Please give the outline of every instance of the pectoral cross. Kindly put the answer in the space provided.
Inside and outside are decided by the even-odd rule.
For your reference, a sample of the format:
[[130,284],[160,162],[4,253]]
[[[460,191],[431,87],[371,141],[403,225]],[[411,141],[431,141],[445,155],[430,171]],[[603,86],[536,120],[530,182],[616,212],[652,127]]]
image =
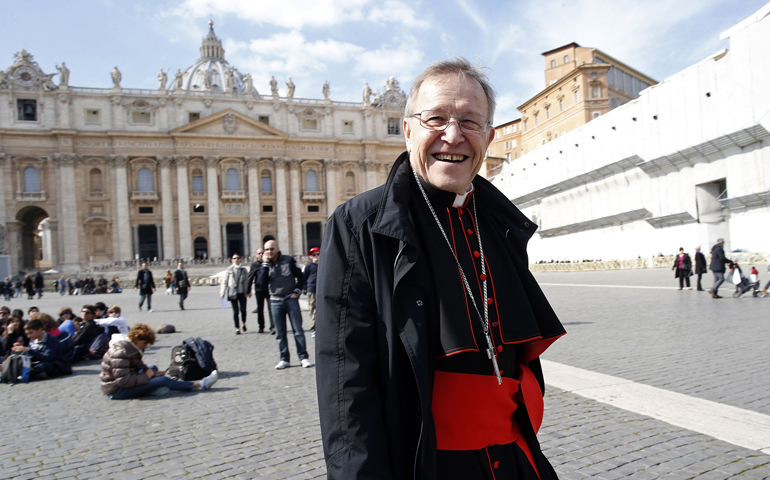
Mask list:
[[487,333],[486,338],[488,346],[487,352],[488,356],[492,362],[496,376],[498,381],[498,385],[502,385],[502,380],[497,360],[496,355],[492,341],[489,335]]

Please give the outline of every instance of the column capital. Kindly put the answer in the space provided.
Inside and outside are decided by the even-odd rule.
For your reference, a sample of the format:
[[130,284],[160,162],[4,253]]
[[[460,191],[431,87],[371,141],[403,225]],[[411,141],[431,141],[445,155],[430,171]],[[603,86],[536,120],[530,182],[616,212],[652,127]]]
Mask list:
[[241,223],[245,226],[243,227],[248,227],[249,223],[249,221],[244,221]]
[[286,157],[273,157],[273,163],[276,168],[282,168],[282,169],[286,167],[288,161]]
[[341,160],[332,158],[330,159],[324,159],[324,165],[326,165],[326,168],[329,169],[333,170],[334,169],[338,169],[341,164]]
[[54,155],[56,160],[59,166],[73,166],[78,157],[74,154],[65,153],[58,153]]
[[382,163],[378,160],[365,160],[361,162],[363,167],[365,171],[376,171]]
[[287,160],[287,161],[290,167],[290,168],[295,169],[299,168],[301,161],[300,159],[292,158],[291,158]]
[[249,168],[253,167],[257,167],[260,160],[260,158],[258,157],[254,157],[248,156],[243,158],[245,162]]
[[174,155],[174,160],[177,165],[177,166],[181,166],[186,167],[188,164],[190,156],[186,155],[176,155],[175,157]]
[[127,156],[123,155],[110,155],[109,157],[111,162],[114,167],[125,167],[127,164],[128,159]]
[[161,167],[168,168],[171,164],[173,160],[173,156],[164,155],[166,156],[161,156],[157,157],[158,162],[160,163]]
[[217,167],[219,163],[219,157],[215,156],[205,156],[204,159],[207,166],[213,168]]

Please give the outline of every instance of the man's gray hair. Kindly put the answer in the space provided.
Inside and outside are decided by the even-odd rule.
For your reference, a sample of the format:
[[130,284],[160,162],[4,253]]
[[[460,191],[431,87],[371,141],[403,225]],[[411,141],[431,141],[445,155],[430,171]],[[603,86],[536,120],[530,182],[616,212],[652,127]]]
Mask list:
[[483,71],[481,67],[472,65],[465,57],[455,57],[448,60],[436,61],[424,70],[414,81],[411,87],[405,108],[405,116],[408,117],[414,113],[412,109],[422,83],[431,78],[452,75],[458,75],[462,77],[468,76],[476,80],[481,86],[485,94],[488,104],[488,121],[492,123],[496,106],[496,93],[487,76]]

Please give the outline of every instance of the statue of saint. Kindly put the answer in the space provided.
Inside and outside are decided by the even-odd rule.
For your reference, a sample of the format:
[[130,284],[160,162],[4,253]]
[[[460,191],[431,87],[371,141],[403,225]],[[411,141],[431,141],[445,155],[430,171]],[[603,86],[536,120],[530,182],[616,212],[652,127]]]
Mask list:
[[174,83],[174,90],[181,90],[183,87],[183,75],[180,69],[179,68],[175,74]]
[[66,66],[65,62],[62,62],[61,66],[57,65],[55,66],[59,72],[60,77],[60,81],[59,86],[68,86],[69,77],[70,71]]
[[372,91],[367,82],[365,85],[363,89],[363,101],[366,105],[370,104],[370,98],[372,94]]
[[201,88],[205,91],[210,91],[212,86],[211,79],[209,74],[208,71],[201,71],[202,76],[203,76]]
[[392,76],[391,76],[386,83],[386,90],[394,90],[396,87],[396,82],[394,77]]
[[233,92],[235,88],[235,84],[234,69],[230,67],[227,67],[225,73],[225,92]]
[[115,89],[116,88],[120,88],[120,83],[122,79],[122,75],[117,66],[115,66],[111,73],[111,78]]
[[286,97],[290,99],[292,99],[294,95],[295,87],[295,85],[292,80],[290,76],[287,82],[286,81],[287,89],[287,93]]
[[157,76],[157,78],[159,82],[159,90],[164,90],[166,89],[167,79],[167,74],[163,71],[162,67]]
[[277,82],[274,77],[275,76],[272,76],[270,81],[270,85],[271,93],[274,97],[278,97],[279,95],[278,89]]
[[8,83],[7,77],[10,70],[10,68],[6,71],[0,70],[0,88],[6,86]]
[[330,88],[328,80],[324,83],[322,90],[324,100],[329,100],[330,92]]
[[249,94],[254,93],[254,88],[253,79],[250,73],[244,76],[244,93],[245,93]]

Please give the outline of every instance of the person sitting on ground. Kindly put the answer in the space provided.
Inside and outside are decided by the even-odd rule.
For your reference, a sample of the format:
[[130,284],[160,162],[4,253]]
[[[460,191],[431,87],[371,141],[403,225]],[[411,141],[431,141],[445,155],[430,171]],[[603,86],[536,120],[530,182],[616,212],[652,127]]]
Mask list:
[[107,307],[105,303],[101,302],[96,302],[98,303],[93,304],[95,311],[95,319],[106,319],[107,317]]
[[32,315],[39,312],[39,308],[35,306],[33,306],[28,309],[26,321],[28,321],[31,319]]
[[30,376],[30,380],[42,380],[53,377],[72,373],[68,360],[62,356],[59,341],[56,337],[45,332],[45,324],[56,323],[53,318],[43,313],[36,313],[23,329],[30,340],[29,346],[16,345],[12,347],[12,351],[18,353],[26,353],[30,355],[32,362]]
[[2,337],[2,349],[4,353],[4,358],[9,355],[13,346],[17,345],[28,346],[29,340],[24,330],[24,323],[21,316],[12,315],[8,323]]
[[125,335],[130,331],[125,318],[122,316],[120,306],[114,305],[107,309],[107,318],[99,318],[94,321],[99,325],[104,328],[105,333],[111,336],[116,333]]
[[152,328],[142,323],[132,326],[128,333],[128,340],[119,341],[112,344],[102,360],[100,378],[102,392],[111,399],[118,400],[136,398],[153,393],[158,394],[167,390],[190,391],[195,388],[210,389],[218,379],[218,372],[215,370],[208,376],[199,381],[192,382],[175,380],[165,376],[165,372],[158,371],[156,367],[145,365],[142,359],[143,352],[150,345],[155,343],[156,335]]
[[90,346],[93,341],[99,334],[103,333],[103,329],[98,326],[95,322],[95,308],[91,305],[84,305],[81,311],[82,321],[73,338],[75,345],[74,349],[75,351],[73,361],[77,361],[86,358]]
[[67,307],[63,307],[59,312],[59,330],[67,333],[72,337],[74,337],[76,327],[72,319],[73,319],[74,315],[71,308]]
[[46,314],[39,314],[37,318],[40,318],[43,323],[44,329],[46,333],[53,336],[58,338],[61,334],[61,332],[56,321],[50,315]]

